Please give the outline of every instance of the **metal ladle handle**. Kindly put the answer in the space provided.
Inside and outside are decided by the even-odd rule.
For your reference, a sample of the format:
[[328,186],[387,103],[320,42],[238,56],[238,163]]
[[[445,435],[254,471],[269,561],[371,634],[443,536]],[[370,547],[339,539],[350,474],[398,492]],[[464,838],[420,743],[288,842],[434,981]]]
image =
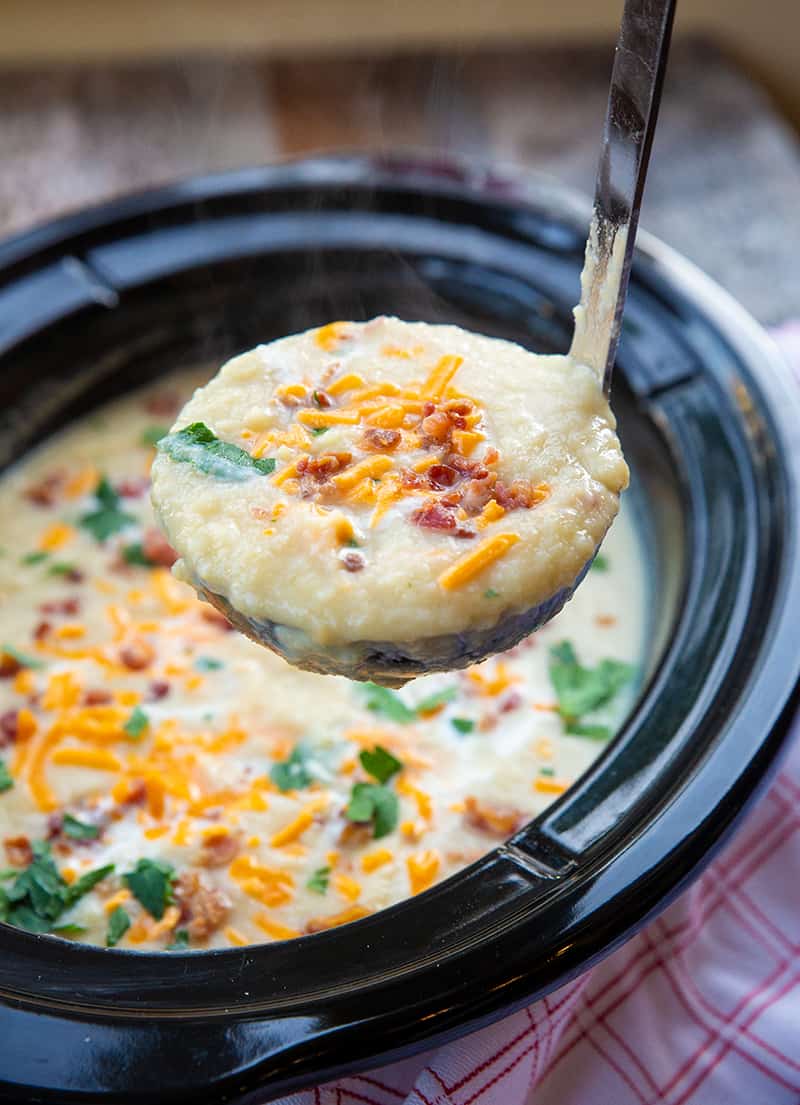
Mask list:
[[618,342],[641,203],[661,95],[676,4],[676,0],[625,0],[614,60],[595,189],[594,207],[581,282],[581,301],[575,312],[576,327],[570,354],[596,371],[608,396]]

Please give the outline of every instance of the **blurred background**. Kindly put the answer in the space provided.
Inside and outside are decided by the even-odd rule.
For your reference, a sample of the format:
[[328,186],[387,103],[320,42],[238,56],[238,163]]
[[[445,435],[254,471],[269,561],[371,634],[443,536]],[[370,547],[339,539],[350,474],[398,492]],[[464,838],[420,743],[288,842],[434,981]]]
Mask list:
[[[553,175],[584,192],[591,190],[621,0],[493,0],[492,4],[458,0],[139,0],[0,0],[0,234],[7,234],[76,207],[183,176],[256,163],[313,150],[418,147],[519,163]],[[800,119],[800,6],[795,0],[682,0],[642,223],[703,266],[766,323],[800,315],[800,287],[795,260],[800,253],[800,157],[796,132]]]

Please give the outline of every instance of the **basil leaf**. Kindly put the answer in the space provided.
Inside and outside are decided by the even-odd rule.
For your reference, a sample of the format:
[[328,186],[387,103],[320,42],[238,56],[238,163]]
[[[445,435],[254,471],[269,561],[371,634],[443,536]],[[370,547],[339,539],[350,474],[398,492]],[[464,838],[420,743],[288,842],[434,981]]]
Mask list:
[[34,670],[38,670],[42,669],[46,666],[44,662],[32,657],[10,645],[5,643],[0,645],[0,653],[16,661],[22,667]]
[[353,786],[349,804],[344,811],[349,820],[360,823],[371,822],[373,826],[373,838],[378,839],[389,834],[397,825],[399,813],[399,803],[396,793],[386,786],[368,783],[358,783]]
[[275,458],[256,459],[235,444],[223,442],[202,422],[195,422],[179,431],[169,434],[158,442],[157,449],[177,462],[190,463],[200,471],[223,480],[241,481],[257,474],[268,475],[275,470]]
[[575,723],[584,715],[607,703],[636,674],[633,665],[610,659],[604,659],[594,668],[583,667],[578,661],[573,646],[565,640],[550,649],[549,675],[558,700],[559,714],[569,723]]
[[62,826],[64,834],[74,839],[83,840],[96,839],[100,833],[99,826],[83,822],[76,818],[71,813],[66,813],[63,818]]
[[0,759],[0,793],[1,793],[13,788],[14,784],[14,779],[10,774],[4,761]]
[[125,883],[143,907],[157,920],[161,920],[167,906],[173,900],[172,889],[174,877],[174,868],[165,862],[144,858],[138,861],[135,868],[123,876]]
[[460,717],[450,718],[453,727],[461,734],[466,734],[470,733],[474,730],[475,726],[474,720]]
[[315,870],[309,879],[306,884],[307,888],[313,892],[321,895],[326,893],[328,888],[331,870],[331,866],[323,866]]
[[79,525],[91,533],[95,540],[101,543],[105,542],[111,535],[131,525],[136,523],[136,518],[120,509],[120,498],[104,475],[100,480],[94,492],[98,507],[79,518]]
[[409,708],[396,693],[387,688],[367,681],[360,688],[366,696],[365,706],[368,710],[382,715],[400,724],[408,724],[416,719],[416,711]]
[[451,701],[456,697],[457,691],[457,687],[454,686],[428,696],[416,705],[416,711],[418,715],[423,715],[437,710]]
[[371,750],[364,749],[360,752],[359,759],[365,771],[376,779],[379,783],[384,784],[396,774],[402,770],[403,764],[387,750],[381,746],[376,746]]
[[142,708],[137,705],[132,712],[127,720],[122,727],[125,733],[133,740],[138,740],[149,726],[149,720],[148,716]]
[[129,914],[120,904],[110,913],[106,941],[106,947],[114,947],[131,926],[131,922]]
[[167,946],[166,951],[172,951],[187,950],[189,947],[189,933],[187,929],[177,929],[174,933],[172,942]]
[[309,756],[308,748],[301,744],[297,744],[292,750],[286,761],[276,762],[270,770],[270,777],[282,792],[304,788],[310,785],[314,778],[308,766]]

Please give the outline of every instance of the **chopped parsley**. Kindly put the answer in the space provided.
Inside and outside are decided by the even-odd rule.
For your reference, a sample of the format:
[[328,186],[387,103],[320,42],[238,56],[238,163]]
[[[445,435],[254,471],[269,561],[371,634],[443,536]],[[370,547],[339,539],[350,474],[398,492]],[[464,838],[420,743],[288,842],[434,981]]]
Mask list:
[[314,778],[309,768],[310,753],[306,746],[298,743],[285,761],[275,762],[270,771],[270,777],[282,792],[304,788],[310,785]]
[[149,726],[149,720],[148,716],[142,708],[137,705],[133,710],[129,717],[122,727],[125,733],[133,740],[138,740]]
[[21,558],[21,563],[24,565],[35,565],[47,560],[50,554],[45,551],[34,551],[27,554]]
[[130,927],[131,923],[130,916],[121,904],[110,913],[106,941],[106,947],[114,947]]
[[419,702],[416,707],[416,711],[418,715],[423,715],[434,712],[454,699],[457,693],[457,687],[453,686],[431,695]]
[[85,874],[71,884],[67,884],[53,862],[47,841],[36,841],[32,846],[34,858],[28,867],[18,873],[13,884],[7,889],[0,891],[0,920],[32,932],[41,933],[53,931],[62,915],[99,882],[113,872],[115,866],[107,865]]
[[316,427],[311,429],[311,433],[315,436],[320,436],[324,434],[328,431],[329,427]]
[[357,823],[372,823],[374,839],[379,839],[391,833],[398,823],[399,803],[396,793],[385,785],[366,783],[356,783],[352,789],[350,800],[345,812],[348,819]]
[[463,734],[471,733],[475,727],[475,722],[474,720],[461,717],[455,717],[450,719],[452,725],[458,733]]
[[194,662],[194,666],[197,671],[204,672],[218,670],[224,667],[224,663],[220,660],[213,657],[200,656],[196,658]]
[[115,533],[136,523],[136,518],[120,509],[120,498],[107,478],[103,476],[99,481],[94,493],[97,504],[95,509],[82,516],[79,520],[79,525],[91,533],[95,540],[102,543]]
[[609,570],[609,563],[608,559],[605,555],[598,553],[594,559],[591,566],[592,570],[600,572],[605,572]]
[[32,657],[25,653],[8,644],[4,643],[0,645],[0,654],[4,655],[14,660],[22,667],[34,670],[45,668],[44,662]]
[[192,464],[200,471],[220,479],[239,481],[256,474],[269,475],[275,470],[275,458],[255,458],[235,444],[223,442],[202,422],[196,422],[178,431],[167,435],[158,442],[157,449],[173,460]]
[[500,593],[492,588],[488,588],[484,593],[484,597],[488,599],[494,599],[500,597]]
[[555,771],[552,767],[546,766],[541,766],[539,769],[539,775],[545,777],[555,777]]
[[100,833],[99,826],[81,821],[70,813],[66,813],[63,818],[62,826],[64,834],[74,839],[81,840],[89,840],[96,839]]
[[14,782],[13,778],[10,774],[4,761],[0,759],[0,793],[4,792],[14,787]]
[[364,693],[366,697],[365,705],[368,710],[382,715],[393,721],[403,724],[408,724],[416,719],[416,711],[409,708],[397,694],[389,689],[371,682],[365,682],[360,688]]
[[564,721],[566,732],[599,740],[607,740],[612,733],[606,726],[583,722],[584,716],[608,703],[634,676],[636,670],[632,665],[611,659],[603,659],[594,669],[580,665],[571,642],[564,641],[550,648],[549,661],[549,674],[558,702],[558,711]]
[[314,405],[320,410],[324,405],[322,397],[319,390],[316,389],[312,391],[312,400]]
[[145,446],[155,447],[161,439],[167,435],[169,431],[167,426],[152,425],[143,429],[140,439],[140,443]]
[[187,950],[189,947],[189,933],[187,929],[177,929],[174,933],[172,942],[166,948],[167,951],[174,951]]
[[143,858],[138,861],[134,869],[126,873],[123,877],[127,887],[144,908],[157,920],[161,920],[167,907],[173,900],[172,890],[174,878],[174,868],[166,862]]
[[64,924],[51,929],[51,933],[68,938],[77,937],[83,935],[86,931],[86,927],[73,923]]
[[48,574],[55,576],[68,576],[79,570],[76,564],[68,562],[56,562],[48,566]]
[[121,551],[122,558],[128,564],[136,566],[149,567],[154,566],[154,562],[145,554],[142,542],[135,542],[124,546]]
[[365,771],[381,784],[385,784],[396,774],[402,770],[403,764],[387,750],[380,745],[376,745],[372,750],[364,749],[359,755],[360,762]]
[[316,869],[312,874],[306,884],[307,888],[313,892],[322,895],[326,893],[328,888],[331,871],[331,866],[323,866]]

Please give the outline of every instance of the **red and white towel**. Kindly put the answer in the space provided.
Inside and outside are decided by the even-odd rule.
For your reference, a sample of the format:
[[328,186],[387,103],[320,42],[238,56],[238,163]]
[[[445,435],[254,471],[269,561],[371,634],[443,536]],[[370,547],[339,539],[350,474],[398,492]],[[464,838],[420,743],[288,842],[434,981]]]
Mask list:
[[[770,788],[751,811],[731,843],[682,897],[623,947],[580,978],[520,1012],[460,1040],[394,1065],[284,1097],[277,1105],[800,1105],[800,722],[798,718],[789,753]],[[800,373],[800,322],[783,326],[775,335]]]

